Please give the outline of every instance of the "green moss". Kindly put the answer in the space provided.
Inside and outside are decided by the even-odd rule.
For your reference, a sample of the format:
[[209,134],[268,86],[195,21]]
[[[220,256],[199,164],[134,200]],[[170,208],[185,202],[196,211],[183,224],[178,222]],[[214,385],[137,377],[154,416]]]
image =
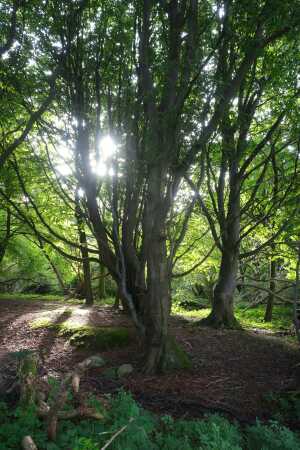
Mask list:
[[[86,326],[75,330],[68,330],[66,334],[71,334],[69,340],[71,344],[77,347],[85,347],[94,348],[100,350],[104,350],[113,348],[126,346],[130,341],[131,337],[128,329],[119,327],[105,327],[101,328],[97,327],[90,327]],[[61,332],[64,334],[64,331]]]
[[181,347],[173,336],[171,336],[168,338],[166,354],[165,370],[182,369],[192,369],[192,363],[189,356],[185,350]]
[[124,327],[102,327],[82,326],[76,325],[76,323],[69,324],[66,322],[60,323],[56,323],[48,319],[39,319],[34,321],[29,325],[34,329],[44,328],[56,330],[59,336],[67,337],[71,345],[78,347],[92,348],[99,350],[105,350],[113,348],[126,346],[132,340],[133,334],[130,330]]

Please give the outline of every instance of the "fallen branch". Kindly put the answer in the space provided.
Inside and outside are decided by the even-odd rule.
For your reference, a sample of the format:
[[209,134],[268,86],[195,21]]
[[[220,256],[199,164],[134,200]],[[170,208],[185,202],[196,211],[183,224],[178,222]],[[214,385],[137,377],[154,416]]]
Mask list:
[[110,439],[100,450],[105,450],[118,436],[126,430],[129,425],[129,424],[135,419],[131,417],[127,425],[124,426],[115,433]]
[[[63,411],[57,411],[57,419],[67,420],[76,418],[80,417],[89,418],[99,420],[105,419],[104,418],[103,414],[102,414],[91,407],[87,407],[86,405],[82,405],[77,408],[73,410]],[[40,401],[39,405],[38,412],[39,417],[45,418],[49,417],[50,407],[45,401]]]
[[[68,373],[64,380],[62,381],[55,400],[52,405],[48,410],[46,415],[47,423],[47,432],[49,440],[55,440],[56,436],[57,428],[57,422],[59,418],[66,418],[65,413],[61,411],[66,403],[68,391],[68,387],[71,385],[75,394],[79,391],[80,380],[84,372],[88,369],[94,367],[99,367],[103,365],[104,361],[99,357],[95,356],[86,359],[77,365],[74,371]],[[72,416],[67,418],[76,417],[82,415],[83,409],[78,408],[77,410],[70,412]],[[101,414],[96,417],[99,418],[104,418]],[[91,414],[91,410],[89,408],[89,414]],[[45,405],[40,405],[44,407],[45,411]],[[87,413],[87,409],[85,409],[85,413]],[[94,417],[94,419],[96,415],[96,411]]]

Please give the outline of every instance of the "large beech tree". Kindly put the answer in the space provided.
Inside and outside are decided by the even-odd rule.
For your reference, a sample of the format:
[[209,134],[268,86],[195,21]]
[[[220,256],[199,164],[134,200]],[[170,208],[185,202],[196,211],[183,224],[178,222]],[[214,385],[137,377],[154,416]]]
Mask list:
[[[243,122],[240,126],[242,152],[257,100],[255,67],[268,49],[290,32],[296,14],[279,3],[269,2],[248,6],[242,2],[207,3],[171,1],[158,3],[146,0],[129,5],[81,2],[65,9],[65,23],[60,32],[62,43],[71,49],[64,67],[63,86],[70,116],[75,157],[80,168],[78,182],[84,193],[82,201],[98,243],[101,261],[108,269],[119,286],[119,293],[131,314],[145,345],[145,371],[150,372],[167,366],[171,350],[168,339],[168,318],[170,310],[170,265],[168,260],[166,226],[171,208],[185,173],[207,152],[215,133],[221,133],[224,153],[228,151],[228,142],[234,135],[228,122],[232,100],[243,92],[242,104]],[[98,179],[93,172],[90,160],[100,158],[97,139],[107,130],[119,141],[120,155],[125,161],[122,165],[122,180],[116,176],[108,183]],[[229,225],[222,238],[226,248],[238,240],[238,227]],[[103,221],[101,198],[105,183],[111,216],[109,225]],[[238,259],[226,253],[223,268],[236,273]],[[231,196],[235,199],[240,188],[236,184],[236,162],[232,161],[230,172],[233,179]],[[238,214],[239,202],[231,202],[230,215],[235,218]],[[116,155],[112,164],[117,175],[121,162]],[[227,170],[223,167],[223,181]],[[253,85],[249,82],[254,73]]]
[[[144,345],[144,371],[149,373],[178,364],[174,342],[168,336],[168,321],[171,305],[170,288],[173,264],[195,204],[199,199],[222,255],[220,278],[215,294],[213,316],[222,316],[218,323],[232,321],[231,307],[239,255],[240,225],[240,195],[244,175],[254,170],[259,184],[260,171],[267,172],[268,152],[276,153],[277,144],[285,147],[286,137],[279,131],[286,122],[286,114],[271,106],[269,131],[254,127],[255,114],[269,80],[263,80],[265,55],[274,52],[273,59],[278,59],[276,46],[288,38],[292,44],[299,22],[298,1],[291,1],[288,6],[278,0],[249,2],[236,0],[214,1],[183,0],[102,1],[96,0],[50,1],[37,11],[49,34],[37,34],[38,59],[51,68],[56,81],[56,91],[48,115],[36,117],[36,123],[50,147],[53,140],[63,141],[73,153],[72,180],[75,214],[80,231],[90,229],[97,243],[96,251],[83,241],[73,247],[84,251],[79,259],[88,261],[94,253],[117,283],[119,296],[132,318]],[[168,240],[168,230],[172,229],[174,205],[180,201],[179,190],[191,185],[197,196],[191,199],[175,236]],[[44,220],[32,195],[28,193],[35,216],[50,235],[71,245],[70,240]],[[116,142],[116,153],[104,162],[104,151],[100,144],[107,133]],[[213,207],[212,215],[200,193],[204,188],[207,192]],[[245,202],[255,201],[255,188]],[[213,179],[218,168],[215,194]],[[26,187],[20,174],[19,179],[25,193]],[[254,162],[261,149],[257,168]],[[224,188],[229,176],[229,189]]]
[[[276,55],[273,48],[269,48],[254,61],[251,69],[241,85],[234,102],[227,107],[219,126],[219,131],[206,148],[204,162],[206,174],[205,194],[198,191],[192,181],[188,177],[188,182],[194,191],[210,227],[216,245],[221,253],[221,258],[218,281],[215,287],[212,312],[203,322],[217,327],[222,326],[234,327],[238,325],[234,317],[233,300],[238,278],[239,260],[254,255],[268,246],[275,251],[275,241],[287,226],[290,220],[283,212],[286,205],[294,204],[293,215],[298,213],[296,198],[297,182],[299,175],[298,161],[299,157],[299,134],[297,105],[299,101],[299,88],[297,78],[298,68],[298,51],[293,38],[288,35],[274,45],[277,49]],[[255,248],[243,250],[243,242],[262,226],[268,228],[266,239]],[[270,289],[274,291],[275,260],[271,257]],[[228,73],[230,59],[234,57],[229,53],[224,61],[223,70],[224,83]],[[269,299],[269,312],[272,307]]]

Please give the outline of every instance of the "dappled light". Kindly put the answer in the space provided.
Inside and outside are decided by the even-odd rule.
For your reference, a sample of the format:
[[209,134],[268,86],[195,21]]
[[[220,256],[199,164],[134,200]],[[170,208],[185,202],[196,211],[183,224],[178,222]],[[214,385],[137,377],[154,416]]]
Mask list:
[[300,449],[300,200],[300,127],[299,110],[300,56],[300,0],[233,0],[104,1],[61,0],[41,1],[0,0],[0,450],[90,449],[171,450],[185,449],[290,450]]

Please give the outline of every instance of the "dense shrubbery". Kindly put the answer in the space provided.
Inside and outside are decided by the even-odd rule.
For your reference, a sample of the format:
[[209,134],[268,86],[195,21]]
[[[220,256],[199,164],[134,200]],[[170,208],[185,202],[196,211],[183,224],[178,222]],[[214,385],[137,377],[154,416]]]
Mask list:
[[[158,417],[140,408],[128,393],[121,391],[116,397],[111,400],[111,408],[106,412],[104,421],[88,420],[74,421],[60,421],[59,432],[55,443],[47,441],[43,422],[38,419],[33,408],[23,411],[18,408],[14,411],[9,410],[3,402],[0,407],[0,450],[6,450],[19,449],[21,441],[24,435],[31,435],[40,450],[54,450],[71,448],[75,450],[99,450],[119,430],[124,429],[113,441],[108,448],[112,450],[186,450],[195,449],[218,450],[237,450],[241,449],[256,450],[295,450],[300,448],[300,439],[296,434],[276,422],[272,422],[268,426],[258,423],[243,430],[236,424],[231,423],[223,417],[212,415],[202,420],[173,420],[170,416]],[[97,399],[90,398],[93,406],[97,405]]]

